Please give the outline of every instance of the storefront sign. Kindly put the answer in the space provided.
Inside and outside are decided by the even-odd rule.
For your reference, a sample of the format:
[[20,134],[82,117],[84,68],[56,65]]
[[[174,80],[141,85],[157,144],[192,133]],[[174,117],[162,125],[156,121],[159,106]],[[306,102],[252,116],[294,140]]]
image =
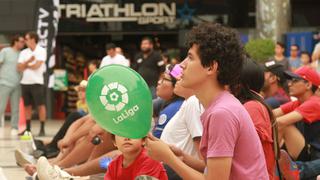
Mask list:
[[67,18],[84,18],[88,22],[136,22],[141,25],[148,24],[158,24],[171,23],[175,21],[176,17],[176,3],[172,2],[174,3],[169,4],[165,3],[143,3],[138,10],[133,3],[126,3],[122,5],[110,3],[100,4],[93,4],[89,5],[85,4],[60,4],[60,16]]

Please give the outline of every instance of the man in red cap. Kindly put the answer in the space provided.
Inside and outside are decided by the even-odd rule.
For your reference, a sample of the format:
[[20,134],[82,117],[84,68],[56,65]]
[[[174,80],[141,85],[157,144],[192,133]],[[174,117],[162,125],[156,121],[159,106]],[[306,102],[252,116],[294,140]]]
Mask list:
[[[298,161],[309,161],[320,157],[316,157],[317,152],[320,152],[320,97],[313,95],[320,85],[320,78],[316,71],[309,67],[301,67],[293,73],[288,71],[285,72],[285,75],[289,81],[288,85],[289,87],[289,95],[297,98],[296,101],[289,102],[281,106],[273,111],[278,124],[279,136],[279,142],[283,143],[292,159]],[[280,168],[285,176],[290,169],[280,165]],[[297,171],[295,180],[299,177],[299,171]],[[282,155],[286,152],[282,151]]]

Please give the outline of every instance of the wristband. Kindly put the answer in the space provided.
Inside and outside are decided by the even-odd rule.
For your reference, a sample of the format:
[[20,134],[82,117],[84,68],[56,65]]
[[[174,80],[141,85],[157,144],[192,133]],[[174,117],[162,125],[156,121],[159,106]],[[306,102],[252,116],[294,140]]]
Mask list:
[[108,157],[104,157],[100,159],[99,162],[100,168],[107,170],[107,169],[109,165],[112,160],[112,158]]

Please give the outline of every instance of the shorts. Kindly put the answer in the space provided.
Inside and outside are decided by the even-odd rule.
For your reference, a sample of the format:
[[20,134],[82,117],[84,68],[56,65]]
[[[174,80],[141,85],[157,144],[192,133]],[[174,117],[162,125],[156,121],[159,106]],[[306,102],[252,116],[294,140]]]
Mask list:
[[309,144],[305,144],[304,148],[302,149],[296,160],[297,161],[301,161],[305,162],[306,161],[310,161],[311,159],[311,145]]
[[44,105],[45,103],[44,85],[39,84],[35,84],[27,85],[22,84],[21,86],[22,88],[22,96],[24,101],[24,105],[26,106],[33,105],[33,104],[37,107],[41,105]]

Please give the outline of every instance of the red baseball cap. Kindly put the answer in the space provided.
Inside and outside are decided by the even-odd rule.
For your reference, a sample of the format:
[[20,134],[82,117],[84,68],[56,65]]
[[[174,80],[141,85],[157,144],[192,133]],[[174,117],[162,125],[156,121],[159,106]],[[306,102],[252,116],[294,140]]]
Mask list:
[[308,81],[312,83],[314,85],[318,87],[319,85],[320,87],[320,77],[318,73],[312,68],[307,66],[304,66],[298,69],[293,73],[289,71],[285,71],[285,75],[288,79],[297,78],[303,79]]

